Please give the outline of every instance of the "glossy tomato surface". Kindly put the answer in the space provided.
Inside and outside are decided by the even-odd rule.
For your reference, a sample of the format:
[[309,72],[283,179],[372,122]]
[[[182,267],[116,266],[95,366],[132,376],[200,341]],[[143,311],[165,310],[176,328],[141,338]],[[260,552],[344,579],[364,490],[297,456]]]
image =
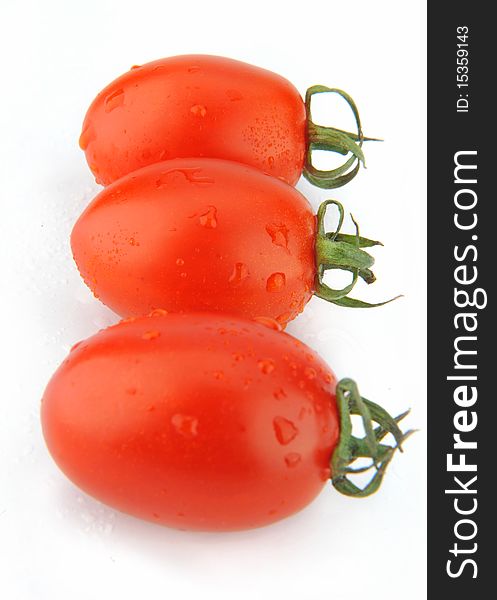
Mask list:
[[241,62],[221,57],[201,55],[188,55],[162,59],[132,69],[108,85],[93,101],[84,120],[80,143],[97,181],[105,185],[141,167],[155,162],[182,157],[204,157],[223,158],[251,165],[295,185],[302,172],[305,150],[305,107],[298,91],[289,81],[269,71]]
[[314,253],[316,220],[308,201],[295,188],[245,165],[213,159],[179,159],[151,165],[125,177],[104,189],[86,209],[74,227],[71,242],[74,257],[83,278],[98,298],[121,316],[144,315],[157,307],[176,312],[202,310],[222,311],[249,317],[272,317],[284,325],[301,311],[312,294],[316,270]]
[[156,315],[119,323],[76,345],[47,385],[42,404],[42,424],[46,443],[57,464],[76,485],[100,500],[120,510],[151,521],[178,528],[202,530],[234,530],[262,526],[290,515],[304,507],[318,494],[330,475],[329,462],[339,434],[335,392],[336,379],[327,366],[311,349],[292,337],[252,321],[216,314]]

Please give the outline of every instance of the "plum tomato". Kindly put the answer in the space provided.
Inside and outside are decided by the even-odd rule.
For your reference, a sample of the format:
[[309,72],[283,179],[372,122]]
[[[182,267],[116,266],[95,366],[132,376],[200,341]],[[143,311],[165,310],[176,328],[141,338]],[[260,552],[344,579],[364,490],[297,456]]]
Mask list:
[[[376,405],[360,397],[354,383],[347,379],[337,383],[333,372],[310,348],[292,337],[256,322],[213,313],[169,314],[157,310],[151,315],[121,322],[74,346],[50,381],[44,394],[41,410],[43,433],[49,450],[58,466],[80,489],[119,510],[150,521],[182,529],[221,531],[259,527],[291,515],[312,501],[330,477],[336,489],[348,495],[364,496],[376,491],[394,451],[405,438],[394,419]],[[350,465],[358,457],[371,457],[373,476],[364,488],[357,487],[349,477]],[[366,438],[351,437],[351,414],[362,415]],[[394,447],[380,442],[389,432],[395,436]],[[373,431],[372,422],[380,424]]]
[[[374,259],[360,247],[377,243],[355,235],[339,234],[344,211],[336,201],[326,201],[319,211],[317,220],[309,203],[296,189],[251,167],[228,161],[205,159],[178,159],[151,165],[124,177],[104,189],[85,210],[75,225],[71,237],[73,255],[83,279],[98,298],[122,317],[144,315],[158,307],[172,312],[204,310],[220,311],[250,317],[271,317],[284,326],[301,312],[313,293],[338,305],[366,307],[370,305],[347,297],[359,276],[369,283],[375,280],[370,268]],[[351,284],[340,290],[332,290],[322,281],[326,269],[343,269],[351,272]],[[333,234],[324,232],[324,213],[329,203],[336,204],[340,212],[339,226]]]
[[[364,139],[357,109],[352,99],[344,91],[314,85],[307,91],[305,103],[296,89],[288,80],[272,72],[238,61],[222,57],[202,55],[186,55],[161,59],[132,69],[115,80],[99,93],[86,113],[79,142],[97,182],[106,185],[141,167],[164,160],[186,157],[207,157],[231,160],[250,165],[292,184],[296,183],[302,173],[314,184],[326,188],[337,187],[346,183],[356,174],[363,157],[361,147]],[[357,123],[357,134],[315,124],[311,117],[311,98],[315,93],[335,92],[343,97],[352,109]],[[326,150],[349,156],[343,165],[331,171],[317,170],[312,163],[313,149]]]

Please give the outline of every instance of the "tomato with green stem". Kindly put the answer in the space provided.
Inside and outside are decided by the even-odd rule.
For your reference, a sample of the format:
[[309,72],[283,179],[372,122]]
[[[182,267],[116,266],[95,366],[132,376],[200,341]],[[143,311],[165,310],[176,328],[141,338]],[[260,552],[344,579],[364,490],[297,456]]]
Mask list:
[[[256,322],[213,313],[172,314],[156,311],[153,315],[121,322],[76,345],[55,373],[45,390],[41,411],[42,427],[47,446],[57,464],[76,485],[96,498],[124,512],[154,522],[183,529],[225,531],[251,528],[268,524],[291,515],[310,504],[330,479],[337,491],[353,497],[365,497],[377,491],[395,451],[408,436],[397,425],[406,413],[394,419],[384,409],[360,396],[356,384],[348,379],[339,381],[318,355],[297,339]],[[361,415],[365,437],[353,437],[351,415]],[[362,488],[353,481],[353,473],[372,470],[372,477]],[[354,469],[355,459],[370,458],[370,466]],[[394,441],[392,447],[382,440],[391,433]]]
[[[139,168],[162,160],[186,157],[208,157],[232,160],[253,166],[294,185],[302,174],[315,185],[326,188],[340,187],[355,176],[364,157],[361,147],[364,140],[358,110],[351,97],[340,89],[314,86],[308,89],[304,102],[296,89],[289,81],[274,73],[242,62],[222,57],[202,55],[186,55],[161,59],[130,70],[105,87],[92,102],[84,121],[79,143],[98,182],[106,185]],[[315,124],[311,117],[311,98],[315,94],[325,92],[339,94],[350,106],[357,124],[357,134]],[[344,164],[330,171],[317,170],[312,163],[313,149],[326,150],[348,156]]]
[[[121,316],[142,315],[158,307],[174,312],[202,310],[220,311],[250,317],[272,317],[283,326],[299,314],[313,294],[340,306],[351,307],[377,306],[348,297],[359,277],[368,283],[375,281],[371,268],[374,259],[363,249],[379,243],[356,235],[347,235],[340,232],[344,214],[341,204],[332,199],[322,204],[316,217],[309,203],[296,189],[249,166],[215,159],[178,159],[151,165],[122,178],[104,189],[85,210],[75,225],[71,237],[73,254],[83,279],[99,299]],[[330,269],[339,269],[351,272],[351,283],[340,290],[332,289],[324,283],[324,273]],[[326,208],[331,205],[338,207],[340,218],[335,232],[327,233],[323,225]]]

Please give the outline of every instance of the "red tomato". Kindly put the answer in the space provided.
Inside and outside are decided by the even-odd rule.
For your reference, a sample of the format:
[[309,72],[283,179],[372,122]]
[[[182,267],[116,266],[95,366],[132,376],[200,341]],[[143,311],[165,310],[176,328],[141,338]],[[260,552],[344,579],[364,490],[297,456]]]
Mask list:
[[[333,373],[312,350],[291,337],[254,322],[233,319],[228,316],[204,313],[193,315],[161,315],[143,317],[113,326],[76,345],[49,382],[42,403],[41,418],[46,443],[57,464],[76,485],[100,500],[123,511],[148,520],[178,528],[204,530],[233,530],[261,526],[283,518],[303,508],[318,494],[330,476],[330,461],[338,442],[340,426]],[[333,464],[341,465],[333,454]]]
[[317,126],[310,120],[310,98],[314,92],[333,91],[343,95],[356,113],[352,100],[343,92],[315,86],[308,93],[307,124],[305,105],[296,88],[284,78],[266,70],[234,60],[214,56],[188,55],[163,59],[132,69],[108,85],[94,100],[86,114],[80,139],[80,146],[85,152],[88,163],[98,182],[106,185],[139,168],[162,160],[186,157],[207,157],[228,159],[251,165],[295,185],[307,161],[306,173],[318,185],[333,187],[346,183],[341,172],[332,177],[326,172],[320,172],[312,167],[310,155],[312,148],[327,149],[345,154],[350,150],[359,160],[363,158],[360,146],[353,141],[363,139],[358,120],[358,136]]
[[309,349],[292,338],[256,323],[235,321],[226,316],[203,314],[194,316],[172,315],[139,319],[114,326],[77,345],[48,384],[42,407],[43,432],[50,451],[61,469],[84,491],[121,510],[154,521],[183,529],[228,530],[260,526],[282,518],[304,507],[317,495],[329,477],[329,458],[339,436],[334,392],[335,378],[323,362]]
[[340,294],[327,288],[321,281],[323,269],[333,267],[354,270],[369,282],[372,276],[367,269],[373,262],[370,256],[355,246],[365,239],[348,236],[333,241],[323,232],[317,232],[316,219],[307,200],[294,188],[253,168],[236,163],[212,159],[178,159],[148,166],[119,180],[102,191],[81,215],[73,230],[71,240],[74,258],[85,281],[97,297],[122,316],[143,315],[156,308],[174,311],[214,310],[251,317],[272,317],[283,326],[301,312],[313,293],[337,303],[347,303],[348,287]]

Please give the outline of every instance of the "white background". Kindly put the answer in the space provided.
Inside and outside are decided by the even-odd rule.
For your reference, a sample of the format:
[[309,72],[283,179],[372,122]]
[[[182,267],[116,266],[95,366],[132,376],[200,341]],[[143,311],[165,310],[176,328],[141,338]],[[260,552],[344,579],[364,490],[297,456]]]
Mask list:
[[[0,400],[0,595],[7,600],[70,600],[163,598],[319,600],[393,599],[418,600],[425,597],[426,527],[425,502],[425,328],[426,199],[425,194],[425,42],[425,2],[316,0],[305,3],[256,0],[245,3],[218,0],[158,1],[2,1],[0,47],[2,58],[0,107],[1,239],[2,392]],[[413,409],[408,425],[421,429],[393,462],[382,489],[368,500],[342,498],[329,485],[313,504],[296,516],[263,529],[231,534],[200,534],[168,530],[115,512],[81,493],[60,473],[45,449],[39,426],[39,401],[47,380],[73,343],[117,319],[93,298],[80,280],[71,258],[68,240],[72,224],[99,188],[92,179],[77,142],[84,113],[97,91],[131,66],[169,55],[195,52],[225,55],[268,68],[290,79],[302,91],[317,82],[346,89],[359,105],[366,135],[382,137],[386,141],[366,145],[368,167],[350,185],[330,193],[299,184],[314,206],[330,195],[344,202],[362,226],[363,235],[382,240],[386,247],[375,249],[377,282],[372,286],[359,285],[356,294],[375,301],[403,292],[406,298],[377,310],[346,311],[315,299],[287,330],[318,350],[339,376],[353,376],[364,394],[396,413],[409,406]],[[340,103],[324,97],[316,101],[315,117],[325,124],[352,127],[351,117]]]

